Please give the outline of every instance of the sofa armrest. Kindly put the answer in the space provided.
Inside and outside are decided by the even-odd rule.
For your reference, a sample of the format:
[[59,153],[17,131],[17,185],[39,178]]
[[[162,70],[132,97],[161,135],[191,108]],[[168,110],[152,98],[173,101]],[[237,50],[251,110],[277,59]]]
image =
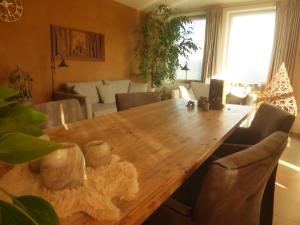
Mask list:
[[72,93],[65,92],[59,91],[55,91],[54,94],[54,98],[55,100],[59,100],[73,98],[77,99],[79,102],[81,107],[82,107],[85,114],[86,118],[92,118],[92,108],[91,103],[88,97]]

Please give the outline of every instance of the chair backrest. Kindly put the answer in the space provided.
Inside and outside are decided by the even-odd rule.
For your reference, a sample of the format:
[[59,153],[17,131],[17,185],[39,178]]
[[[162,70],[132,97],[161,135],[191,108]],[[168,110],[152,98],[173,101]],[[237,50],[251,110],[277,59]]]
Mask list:
[[295,116],[291,114],[273,106],[263,103],[259,108],[255,115],[253,120],[250,126],[250,129],[252,129],[257,133],[260,135],[260,139],[262,139],[268,136],[272,133],[276,131],[281,131],[287,133],[289,133],[293,124],[295,120]]
[[117,111],[120,111],[125,110],[130,108],[139,106],[143,105],[157,102],[161,101],[161,97],[159,93],[157,92],[139,92],[137,93],[127,93],[117,94],[115,95]]
[[44,124],[44,128],[55,126],[67,123],[71,123],[77,121],[85,119],[81,110],[80,105],[77,99],[63,99],[65,100],[53,101],[44,103],[32,106],[36,109],[36,110],[44,113],[48,115],[48,120],[46,124]]
[[262,199],[266,184],[272,172],[276,166],[286,144],[288,135],[282,132],[275,132],[268,137],[257,144],[245,150],[214,161],[211,166],[208,172],[198,196],[195,206],[192,213],[193,220],[199,225],[259,225],[260,221],[260,214]]

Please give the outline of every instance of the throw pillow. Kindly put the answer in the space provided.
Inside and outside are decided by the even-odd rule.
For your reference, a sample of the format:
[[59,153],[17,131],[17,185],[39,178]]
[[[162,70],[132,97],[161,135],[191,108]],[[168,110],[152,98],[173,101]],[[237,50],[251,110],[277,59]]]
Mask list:
[[147,92],[148,86],[148,84],[146,83],[137,83],[131,82],[129,86],[129,91],[130,93],[139,92]]
[[89,97],[90,100],[92,104],[95,103],[99,103],[99,98],[96,87],[96,84],[94,84],[86,82],[86,83],[75,84],[73,90],[76,93],[80,95]]
[[114,85],[110,84],[112,85],[98,85],[97,88],[100,96],[103,103],[114,103],[115,101],[115,95],[116,93],[114,89]]
[[109,81],[105,80],[104,83],[106,85],[113,85],[113,88],[116,94],[119,93],[128,93],[130,80],[121,80]]

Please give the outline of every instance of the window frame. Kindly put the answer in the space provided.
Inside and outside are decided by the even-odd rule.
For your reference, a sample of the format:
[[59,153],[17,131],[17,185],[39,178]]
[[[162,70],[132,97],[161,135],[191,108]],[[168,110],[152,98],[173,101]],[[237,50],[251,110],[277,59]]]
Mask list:
[[[205,19],[206,23],[207,22],[206,18],[207,18],[206,14],[202,13],[200,14],[196,14],[184,15],[184,14],[181,16],[186,16],[190,19],[192,20],[201,19]],[[191,79],[187,79],[188,82],[199,82],[203,83],[203,64],[202,66],[202,70],[200,75],[200,79],[199,80]],[[187,80],[184,79],[177,79],[177,76],[175,80],[177,82],[183,82]],[[206,35],[206,25],[205,27],[205,37]],[[204,60],[204,54],[203,56],[203,62]],[[205,43],[205,38],[204,41]]]
[[224,73],[226,70],[228,58],[229,42],[230,34],[231,20],[233,16],[238,15],[247,15],[262,14],[268,12],[275,12],[276,14],[276,5],[273,3],[268,3],[270,4],[252,6],[240,7],[236,7],[224,8],[223,13],[223,17],[221,37],[220,43],[220,50],[217,57],[217,73],[216,75],[225,79]]

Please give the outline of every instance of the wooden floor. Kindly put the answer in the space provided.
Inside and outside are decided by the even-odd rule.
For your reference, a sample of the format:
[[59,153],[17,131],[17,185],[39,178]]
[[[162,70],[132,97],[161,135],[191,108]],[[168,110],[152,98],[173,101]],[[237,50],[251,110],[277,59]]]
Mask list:
[[278,170],[277,179],[276,191],[275,196],[275,210],[274,221],[273,225],[300,225],[300,135],[293,135],[289,140],[287,148],[281,158]]

